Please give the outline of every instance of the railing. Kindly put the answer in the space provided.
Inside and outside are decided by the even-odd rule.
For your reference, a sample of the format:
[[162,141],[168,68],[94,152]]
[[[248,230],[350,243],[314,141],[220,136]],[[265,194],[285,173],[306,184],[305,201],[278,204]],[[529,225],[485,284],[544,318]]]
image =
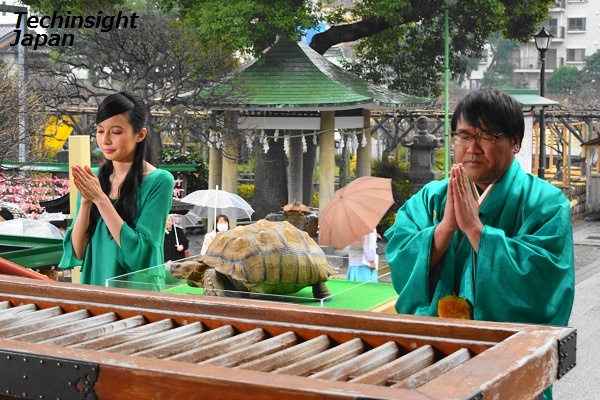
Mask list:
[[553,36],[553,40],[558,39],[564,39],[565,37],[566,28],[563,26],[553,26],[548,28],[547,32]]
[[41,398],[156,399],[160,398],[247,399],[440,399],[537,398],[541,392],[576,365],[576,330],[571,328],[433,318],[319,307],[255,299],[175,294],[71,284],[7,276],[0,281],[0,389],[2,397]]
[[[511,59],[515,70],[530,70],[534,71],[540,69],[539,59],[536,55],[536,57],[531,57],[515,58]],[[551,70],[558,68],[564,65],[564,57],[546,57],[546,72],[551,72]]]

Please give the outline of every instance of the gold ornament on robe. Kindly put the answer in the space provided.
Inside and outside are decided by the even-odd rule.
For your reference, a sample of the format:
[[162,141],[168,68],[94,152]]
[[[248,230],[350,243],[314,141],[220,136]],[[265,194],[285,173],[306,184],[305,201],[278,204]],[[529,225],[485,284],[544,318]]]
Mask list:
[[448,318],[471,319],[473,314],[471,305],[469,301],[465,298],[457,296],[453,294],[444,297],[438,301],[438,315],[443,318]]

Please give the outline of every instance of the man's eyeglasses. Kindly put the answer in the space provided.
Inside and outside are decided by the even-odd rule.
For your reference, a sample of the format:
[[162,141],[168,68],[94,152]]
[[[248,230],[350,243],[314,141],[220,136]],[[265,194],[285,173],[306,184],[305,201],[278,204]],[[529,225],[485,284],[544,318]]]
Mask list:
[[463,144],[470,143],[474,139],[480,144],[491,144],[495,143],[498,138],[505,134],[501,133],[494,134],[486,132],[481,132],[475,135],[472,135],[466,132],[455,132],[457,131],[451,133],[451,136],[455,143],[459,144]]

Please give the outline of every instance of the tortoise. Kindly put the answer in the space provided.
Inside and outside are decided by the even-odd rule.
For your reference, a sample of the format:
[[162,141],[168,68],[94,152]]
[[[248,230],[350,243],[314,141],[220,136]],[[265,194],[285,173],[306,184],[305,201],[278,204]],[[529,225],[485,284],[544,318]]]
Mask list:
[[338,271],[329,264],[322,249],[307,233],[295,227],[287,221],[276,222],[263,219],[249,225],[241,226],[218,234],[209,246],[205,255],[195,259],[172,263],[170,269],[171,274],[178,278],[187,280],[189,285],[204,287],[204,295],[221,296],[235,292],[244,292],[283,295],[291,294],[311,285],[314,298],[323,299],[331,294],[324,282]]

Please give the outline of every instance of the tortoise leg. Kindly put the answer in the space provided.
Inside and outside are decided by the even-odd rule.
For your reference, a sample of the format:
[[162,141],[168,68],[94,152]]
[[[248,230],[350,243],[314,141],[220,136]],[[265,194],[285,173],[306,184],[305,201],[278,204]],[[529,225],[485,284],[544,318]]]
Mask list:
[[321,299],[331,296],[327,286],[326,286],[325,282],[319,282],[313,285],[312,284],[312,289],[314,298]]
[[217,272],[213,269],[207,269],[204,273],[202,278],[202,282],[204,290],[204,295],[210,296],[214,296],[225,297],[223,290],[226,290],[224,286],[217,275]]

